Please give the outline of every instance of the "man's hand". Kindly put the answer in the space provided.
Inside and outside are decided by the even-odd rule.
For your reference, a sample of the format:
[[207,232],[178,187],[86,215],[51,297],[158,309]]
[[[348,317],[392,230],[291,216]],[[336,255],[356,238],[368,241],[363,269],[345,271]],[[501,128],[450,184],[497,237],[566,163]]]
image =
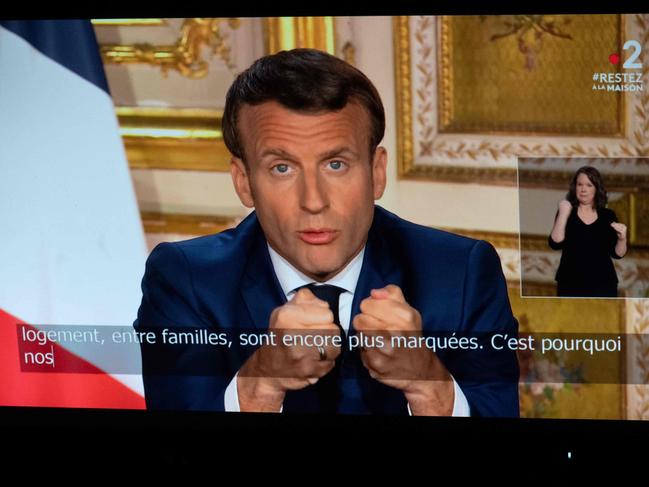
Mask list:
[[275,309],[271,315],[268,332],[274,331],[278,337],[277,346],[267,345],[260,347],[240,369],[237,380],[237,390],[241,411],[279,411],[283,402],[286,391],[301,389],[316,382],[333,369],[337,357],[340,353],[340,347],[331,345],[323,348],[327,359],[322,359],[320,351],[316,347],[296,346],[285,346],[282,339],[283,335],[301,335],[314,334],[331,337],[340,336],[339,328],[333,321],[333,314],[326,302],[315,297],[310,290],[304,288],[299,290],[289,302]]
[[363,300],[360,306],[361,312],[353,319],[353,325],[357,332],[362,332],[366,335],[381,335],[386,337],[384,347],[361,348],[361,358],[371,377],[385,384],[402,390],[414,415],[452,415],[454,399],[454,387],[449,373],[435,354],[426,347],[408,348],[391,348],[390,336],[422,336],[421,314],[407,303],[400,288],[395,285],[389,285],[384,288],[371,290],[371,296]]

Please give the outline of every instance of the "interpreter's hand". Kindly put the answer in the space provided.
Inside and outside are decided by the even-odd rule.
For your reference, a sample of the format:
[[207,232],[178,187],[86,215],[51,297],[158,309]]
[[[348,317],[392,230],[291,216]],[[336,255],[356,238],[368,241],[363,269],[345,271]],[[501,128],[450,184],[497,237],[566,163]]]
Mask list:
[[568,201],[564,199],[559,202],[558,210],[559,208],[559,214],[562,215],[566,216],[570,214],[572,210],[572,204]]
[[616,222],[612,222],[611,227],[616,231],[618,240],[626,240],[627,231],[627,227],[624,224]]
[[315,383],[322,377],[331,371],[340,352],[340,347],[332,345],[332,340],[320,350],[312,346],[285,345],[282,339],[283,335],[319,335],[331,339],[335,336],[340,336],[340,330],[334,322],[334,316],[326,301],[318,299],[310,290],[304,288],[299,290],[291,300],[273,311],[270,318],[268,332],[274,331],[278,337],[275,345],[260,346],[240,370],[237,379],[237,388],[241,410],[254,411],[279,411],[285,395],[286,391],[301,389]]
[[384,288],[372,290],[370,296],[362,301],[360,307],[361,312],[352,320],[355,330],[368,336],[379,335],[384,337],[384,347],[361,347],[361,358],[371,377],[387,385],[402,390],[414,415],[450,415],[453,409],[454,389],[450,375],[435,353],[425,347],[408,348],[392,347],[390,336],[422,336],[422,321],[420,313],[407,303],[401,290],[398,286],[390,284]]

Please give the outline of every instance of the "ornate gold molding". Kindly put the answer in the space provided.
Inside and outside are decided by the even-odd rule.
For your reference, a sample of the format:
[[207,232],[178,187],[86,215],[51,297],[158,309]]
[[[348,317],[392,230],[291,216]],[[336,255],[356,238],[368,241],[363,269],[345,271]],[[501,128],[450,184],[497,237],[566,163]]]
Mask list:
[[471,167],[422,164],[418,165],[411,159],[404,160],[402,164],[403,170],[398,177],[413,180],[429,180],[449,182],[468,183],[490,184],[513,187],[517,186],[516,177],[517,172],[516,169],[483,167]]
[[184,20],[181,30],[181,35],[174,45],[157,46],[146,43],[130,45],[103,45],[99,47],[104,63],[124,64],[131,63],[145,63],[160,67],[164,76],[170,68],[176,70],[184,76],[194,79],[198,79],[207,75],[209,66],[208,62],[202,59],[202,47],[208,47],[214,55],[219,56],[230,70],[235,68],[230,51],[230,46],[226,43],[220,27],[221,22],[227,22],[231,28],[235,29],[240,25],[240,20],[235,18],[228,19],[216,18],[190,18]]
[[129,164],[132,169],[165,169],[211,171],[229,171],[230,154],[222,139],[221,126],[222,112],[217,110],[195,109],[170,109],[127,107],[118,107],[116,110]]
[[[397,157],[399,177],[416,180],[437,180],[451,182],[469,182],[474,181],[486,184],[495,184],[507,186],[516,186],[516,169],[486,167],[482,168],[474,167],[431,165],[417,165],[415,161],[412,126],[413,122],[412,102],[413,92],[411,73],[410,38],[409,16],[398,16],[393,18],[393,30],[395,61],[396,108],[397,114]],[[476,149],[472,149],[460,142],[455,147],[442,141],[433,147],[431,142],[430,151],[441,151],[452,158],[467,157],[474,160],[480,151],[494,149],[486,146],[486,142]],[[424,113],[416,114],[422,126],[423,135],[429,137],[435,133],[435,127],[425,123]],[[433,82],[430,71],[436,68],[431,65],[423,66],[419,65],[414,68],[421,72],[429,72],[425,77],[424,83],[430,86]],[[416,95],[420,97],[425,111],[432,111],[434,101],[426,97],[426,93],[421,90]],[[430,17],[423,19],[422,29],[428,28],[434,20]],[[424,50],[423,56],[426,62],[433,54],[432,50]],[[451,75],[442,71],[443,76]],[[447,51],[442,55],[451,55]],[[418,32],[418,37],[423,34]]]
[[[649,94],[636,94],[627,106],[631,119],[626,135],[614,138],[591,137],[586,139],[576,137],[571,139],[556,137],[550,140],[529,141],[530,137],[544,134],[507,133],[500,139],[488,134],[441,134],[437,125],[451,118],[450,107],[435,99],[435,76],[439,79],[438,87],[445,80],[451,80],[452,74],[443,62],[434,63],[435,48],[442,59],[451,55],[449,43],[434,45],[444,33],[444,22],[440,23],[441,32],[437,32],[437,40],[425,40],[426,35],[431,36],[433,17],[417,17],[417,31],[411,32],[409,17],[393,17],[395,57],[395,84],[397,88],[397,143],[398,173],[401,178],[516,186],[516,170],[511,166],[516,157],[599,157],[616,158],[649,156]],[[642,78],[645,83],[649,82],[649,67],[645,52],[649,52],[649,14],[627,15],[626,22],[634,28],[633,34],[643,46],[642,55],[644,55]],[[416,59],[412,58],[411,36],[418,41]],[[629,188],[630,179],[622,175],[616,183]],[[415,147],[415,125],[421,147]],[[516,140],[522,135],[528,135],[528,140]],[[426,163],[418,162],[419,157],[427,157]],[[431,89],[414,89],[420,85]],[[503,167],[503,162],[507,163],[510,167]],[[438,111],[438,117],[432,116]]]
[[[477,73],[468,62],[456,63],[456,58],[468,56],[461,46],[476,40],[463,39],[468,34],[458,23],[471,22],[473,31],[477,23],[491,35],[483,39],[488,44],[501,44],[499,56],[490,61],[502,61],[501,57],[522,56],[520,69],[528,73],[538,68],[537,56],[543,47],[543,37],[553,37],[563,43],[564,54],[571,51],[570,44],[578,36],[588,35],[586,31],[574,32],[574,20],[570,14],[560,15],[492,15],[467,17],[463,19],[451,16],[441,16],[437,18],[438,35],[434,44],[425,43],[427,29],[426,22],[435,23],[432,17],[424,17],[416,23],[415,39],[412,48],[424,52],[436,50],[438,54],[437,67],[438,79],[437,88],[439,133],[490,135],[495,131],[502,135],[549,136],[623,137],[625,132],[624,98],[620,97],[614,101],[598,98],[598,106],[616,105],[617,111],[614,121],[604,130],[601,126],[604,121],[601,117],[588,117],[582,108],[574,108],[568,112],[561,112],[562,103],[552,113],[559,112],[561,124],[543,122],[537,118],[541,112],[547,112],[548,108],[544,105],[530,104],[526,121],[514,123],[507,121],[498,129],[494,119],[466,122],[461,119],[477,103],[466,96],[466,87],[471,85],[471,93],[479,94],[481,90],[476,90],[475,83],[482,83],[475,80],[471,83],[465,83],[468,74]],[[621,53],[625,27],[624,15],[615,15],[616,49]],[[500,40],[510,36],[517,38],[515,54],[508,50]],[[512,87],[519,97],[523,92],[525,84],[515,83]],[[517,156],[522,147],[514,145],[517,151],[512,154]],[[571,86],[567,83],[560,90],[565,92]],[[562,50],[557,50],[552,56],[561,55]],[[499,150],[494,143],[492,149]],[[501,74],[503,69],[496,69]]]
[[625,303],[628,318],[626,331],[631,338],[628,349],[627,362],[627,369],[633,373],[635,380],[628,383],[626,390],[626,410],[628,419],[649,420],[649,305],[647,300],[630,300]]
[[518,288],[520,292],[521,296],[546,297],[556,297],[557,292],[556,287],[556,283],[524,282],[522,288]]
[[520,239],[522,251],[549,251],[551,250],[548,243],[548,236],[535,235],[529,234],[522,234]]
[[649,248],[649,192],[646,187],[645,191],[633,193],[627,193],[621,198],[614,201],[609,201],[609,207],[613,209],[621,222],[626,224],[628,228],[628,241],[631,246],[641,246]]
[[494,247],[504,249],[519,249],[519,238],[517,233],[501,232],[474,230],[470,230],[444,227],[440,227],[442,230],[461,235],[471,238],[490,242]]
[[232,227],[238,223],[238,219],[233,217],[210,215],[176,214],[149,212],[141,212],[141,216],[144,229],[146,234],[155,234],[164,233],[186,235],[205,235],[217,233]]
[[333,17],[274,17],[264,19],[264,30],[266,50],[267,54],[272,54],[284,50],[288,50],[296,48],[315,48],[335,55],[335,40],[334,21]]
[[412,114],[410,64],[409,37],[409,19],[406,15],[393,18],[393,31],[395,58],[395,82],[397,102],[396,106],[397,118],[396,122],[397,134],[397,158],[399,175],[411,175],[413,170],[414,162],[412,131]]
[[353,66],[357,65],[356,64],[356,49],[354,45],[350,42],[346,42],[344,46],[342,47],[341,51],[344,59],[347,63]]

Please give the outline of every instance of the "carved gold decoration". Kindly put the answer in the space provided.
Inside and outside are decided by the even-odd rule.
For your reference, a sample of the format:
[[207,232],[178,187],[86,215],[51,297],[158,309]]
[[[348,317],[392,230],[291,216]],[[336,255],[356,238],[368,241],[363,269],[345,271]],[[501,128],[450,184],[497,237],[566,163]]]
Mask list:
[[492,34],[490,38],[492,42],[512,36],[516,36],[518,49],[525,57],[525,68],[529,70],[535,69],[537,65],[537,56],[542,51],[544,38],[547,35],[572,40],[572,36],[566,32],[562,31],[562,27],[568,26],[572,19],[566,15],[555,16],[549,15],[513,15],[511,16],[479,16],[482,22],[488,18],[495,17],[501,30]]
[[221,130],[222,111],[199,109],[170,109],[120,107],[116,109],[129,164],[132,169],[166,169],[212,171],[229,171],[230,154],[223,141]]
[[638,155],[649,156],[649,89],[646,88],[649,82],[649,56],[647,53],[649,49],[649,14],[637,14],[633,17],[638,30],[638,40],[642,47],[639,60],[642,64],[642,79],[646,89],[641,95],[636,98],[634,112],[638,118],[638,126],[633,133],[633,139],[638,149]]
[[144,229],[147,234],[165,233],[195,236],[214,234],[233,227],[238,223],[239,219],[232,217],[209,215],[177,214],[150,212],[141,212],[141,216]]
[[[393,21],[394,30],[397,97],[397,137],[399,176],[403,178],[508,185],[516,185],[516,157],[602,157],[617,158],[649,156],[649,95],[648,91],[625,94],[626,106],[629,111],[629,125],[622,124],[623,135],[612,137],[599,137],[579,138],[555,137],[535,131],[524,133],[511,132],[500,135],[473,133],[442,133],[441,127],[448,126],[454,118],[453,107],[443,100],[453,97],[453,73],[443,61],[453,56],[452,46],[444,42],[444,20],[439,21],[439,32],[434,32],[435,17],[396,17]],[[649,49],[649,14],[628,15],[629,36],[642,43],[643,64],[642,77],[645,86],[649,85],[648,65],[646,53]],[[411,19],[414,27],[411,40]]]
[[204,47],[210,48],[212,55],[217,55],[232,71],[236,67],[231,59],[230,47],[221,31],[220,24],[227,21],[230,28],[235,29],[239,27],[240,19],[200,18],[192,18],[184,20],[181,30],[181,35],[174,45],[164,46],[156,46],[146,43],[131,45],[101,45],[101,54],[104,63],[124,64],[129,63],[145,63],[160,67],[164,76],[172,68],[188,78],[197,79],[205,77],[208,73],[209,63],[202,58],[202,51]]
[[628,233],[628,243],[632,246],[640,246],[649,247],[649,188],[644,188],[644,191],[633,193],[627,193],[623,197],[613,201],[609,201],[608,207],[615,211],[619,221],[627,225]]
[[266,53],[271,54],[284,50],[288,50],[296,48],[315,48],[335,55],[335,42],[334,21],[333,17],[275,17],[273,18],[266,18],[264,23],[265,31]]
[[494,247],[499,248],[514,249],[518,250],[519,246],[519,239],[518,234],[513,233],[471,230],[452,228],[444,227],[443,230],[465,236],[471,238],[490,242]]
[[627,311],[627,332],[630,338],[627,354],[627,369],[629,377],[627,388],[627,415],[628,419],[649,420],[649,300],[629,300],[626,305]]
[[[433,105],[436,101],[431,97],[435,82],[434,77],[435,65],[433,45],[426,45],[424,37],[431,28],[434,22],[434,18],[428,17],[419,22],[415,36],[418,42],[421,46],[420,55],[420,59],[417,65],[418,76],[422,78],[422,87],[417,90],[416,94],[419,101],[418,105],[417,119],[421,127],[420,132],[422,143],[420,147],[420,155],[431,155],[433,150],[430,138],[433,134],[435,128],[434,123],[430,114],[433,113]],[[443,79],[448,79],[451,75],[447,67],[442,66],[441,71],[441,75]],[[442,46],[442,56],[445,57],[451,55],[447,46]],[[450,116],[448,109],[441,107],[444,119]]]
[[[456,16],[439,18],[438,25],[440,33],[438,46],[440,71],[439,80],[440,132],[455,133],[475,133],[496,132],[501,133],[621,136],[623,123],[622,97],[618,93],[607,97],[591,89],[593,70],[602,71],[611,66],[607,60],[611,48],[622,50],[621,30],[621,15],[600,15],[556,16],[555,25],[561,18],[572,21],[571,27],[578,42],[557,37],[546,43],[544,55],[537,61],[531,61],[537,54],[525,46],[529,63],[538,64],[544,69],[527,69],[520,61],[521,39],[503,37],[492,43],[488,34],[508,23],[512,29],[522,29],[521,35],[546,33],[552,23],[543,20],[544,16],[511,16]],[[415,36],[415,49],[433,49],[436,42],[429,36],[423,36],[421,41]],[[620,64],[613,70],[620,73]]]
[[623,266],[617,265],[616,268],[622,268],[618,272],[618,277],[621,283],[630,283],[630,286],[634,286],[634,289],[630,290],[623,289],[625,296],[632,297],[640,297],[645,298],[649,297],[649,264],[639,262],[635,265],[631,266]]
[[356,61],[355,57],[356,53],[356,49],[351,42],[346,42],[342,48],[343,58],[346,62],[352,65],[355,65]]
[[397,102],[396,106],[397,116],[396,124],[397,132],[397,153],[398,173],[402,176],[409,176],[413,174],[414,161],[412,131],[412,114],[410,54],[409,23],[408,17],[401,16],[393,18],[393,36],[395,44],[395,67],[396,77],[395,81]]

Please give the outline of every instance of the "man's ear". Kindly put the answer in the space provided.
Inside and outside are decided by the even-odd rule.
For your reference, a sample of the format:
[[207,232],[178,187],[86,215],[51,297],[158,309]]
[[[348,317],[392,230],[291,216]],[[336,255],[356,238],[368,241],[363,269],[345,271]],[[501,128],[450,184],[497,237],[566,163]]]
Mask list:
[[235,190],[242,204],[248,208],[253,208],[254,204],[247,167],[240,158],[232,157],[231,161],[230,170]]
[[374,199],[377,200],[381,198],[385,189],[387,181],[386,170],[387,172],[387,150],[383,147],[377,147],[376,151],[375,151],[372,163],[372,169],[373,187]]

